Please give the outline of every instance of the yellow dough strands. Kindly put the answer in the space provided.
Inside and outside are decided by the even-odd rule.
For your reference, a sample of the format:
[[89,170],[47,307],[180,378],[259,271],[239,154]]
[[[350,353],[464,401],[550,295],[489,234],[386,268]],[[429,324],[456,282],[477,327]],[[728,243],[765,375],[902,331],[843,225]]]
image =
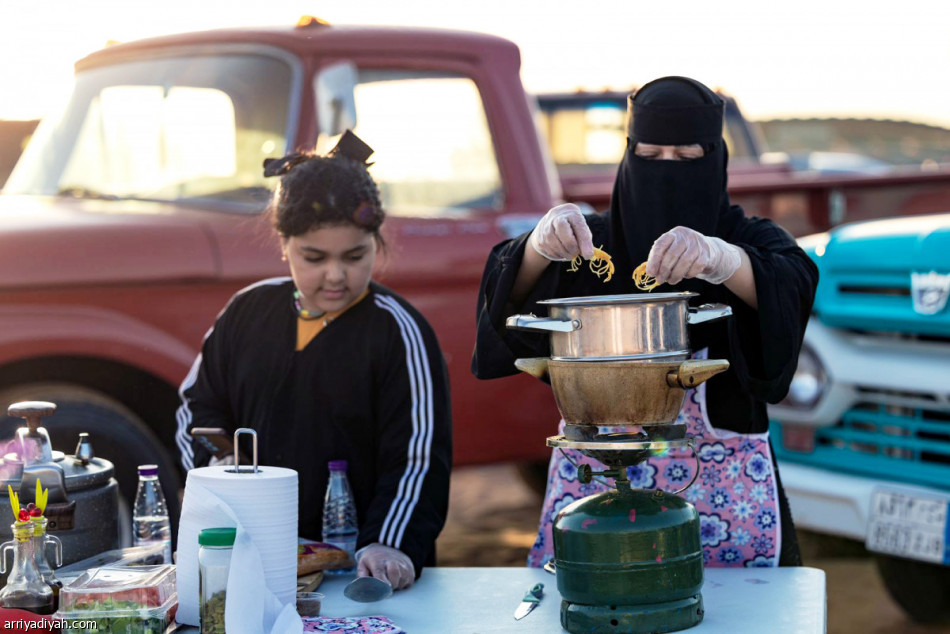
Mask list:
[[[608,283],[616,269],[611,256],[600,248],[594,248],[594,254],[589,263],[590,270],[599,277],[607,276],[603,281]],[[654,277],[646,274],[647,262],[644,262],[633,271],[632,278],[637,288],[648,292],[659,285]],[[583,259],[581,255],[577,255],[572,261],[568,270],[572,272],[577,272],[583,264]]]
[[[605,283],[610,280],[615,270],[615,266],[612,262],[611,256],[600,248],[594,248],[594,254],[589,263],[590,269],[596,276],[601,277],[606,274],[606,278],[602,281]],[[571,262],[569,271],[574,272],[578,271],[583,262],[582,255],[577,255]]]
[[638,289],[648,292],[659,285],[656,281],[655,277],[649,276],[646,272],[647,266],[647,262],[642,262],[634,271],[632,275],[633,280]]

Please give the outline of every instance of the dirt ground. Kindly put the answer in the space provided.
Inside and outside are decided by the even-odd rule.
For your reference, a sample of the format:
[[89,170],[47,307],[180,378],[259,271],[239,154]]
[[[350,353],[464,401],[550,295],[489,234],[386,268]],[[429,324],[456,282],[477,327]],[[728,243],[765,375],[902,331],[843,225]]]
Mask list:
[[[534,540],[540,509],[540,498],[521,482],[513,465],[456,468],[453,474],[450,508],[447,524],[437,543],[438,561],[440,566],[523,566],[527,553]],[[877,573],[873,560],[853,543],[834,549],[837,555],[829,558],[827,542],[799,531],[805,564],[825,571],[827,576],[828,630],[829,634],[950,634],[950,626],[926,627],[912,623],[889,597]]]

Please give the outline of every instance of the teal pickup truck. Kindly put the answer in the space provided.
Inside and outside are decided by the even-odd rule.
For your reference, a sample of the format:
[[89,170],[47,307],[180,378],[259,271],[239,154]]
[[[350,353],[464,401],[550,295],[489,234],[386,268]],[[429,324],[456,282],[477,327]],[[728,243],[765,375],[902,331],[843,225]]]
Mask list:
[[772,439],[797,526],[815,531],[861,540],[877,558],[879,570],[891,595],[915,621],[929,622],[950,619],[950,355],[950,213],[854,223],[799,240],[820,268],[820,283],[795,378],[784,402],[771,407]]

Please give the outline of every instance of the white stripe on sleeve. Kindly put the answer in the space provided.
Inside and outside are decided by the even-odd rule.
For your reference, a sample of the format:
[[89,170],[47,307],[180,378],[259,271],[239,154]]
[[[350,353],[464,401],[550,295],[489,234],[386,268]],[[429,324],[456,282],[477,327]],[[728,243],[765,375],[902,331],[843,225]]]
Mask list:
[[374,301],[378,306],[391,313],[396,320],[406,348],[406,360],[411,392],[411,417],[413,430],[407,451],[407,466],[399,482],[396,495],[391,504],[380,533],[380,542],[399,548],[406,528],[419,498],[423,482],[429,467],[433,430],[433,408],[431,372],[426,348],[417,324],[410,314],[392,297],[377,295]]

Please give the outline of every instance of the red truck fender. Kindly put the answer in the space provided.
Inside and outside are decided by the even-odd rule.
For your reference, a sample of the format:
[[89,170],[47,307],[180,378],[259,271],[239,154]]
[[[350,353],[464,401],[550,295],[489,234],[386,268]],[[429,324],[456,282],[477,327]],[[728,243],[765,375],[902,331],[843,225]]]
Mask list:
[[93,307],[77,306],[20,305],[16,306],[0,306],[0,366],[17,361],[52,356],[80,356],[107,359],[138,368],[176,386],[183,379],[197,354],[196,350],[158,329],[124,315]]

